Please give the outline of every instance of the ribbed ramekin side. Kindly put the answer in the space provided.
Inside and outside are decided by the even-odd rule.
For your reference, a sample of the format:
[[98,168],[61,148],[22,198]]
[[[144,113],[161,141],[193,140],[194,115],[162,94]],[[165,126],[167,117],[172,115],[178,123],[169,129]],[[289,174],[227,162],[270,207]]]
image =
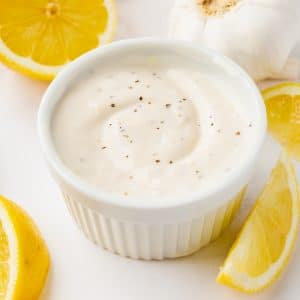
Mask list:
[[82,203],[64,193],[64,197],[69,211],[77,224],[91,241],[114,253],[136,259],[142,259],[149,260],[153,259],[160,260],[166,258],[174,258],[188,255],[198,250],[218,237],[223,230],[227,227],[233,217],[239,206],[244,193],[244,190],[232,200],[222,206],[210,211],[203,215],[184,222],[172,223],[158,223],[153,224],[128,222],[118,220],[115,218],[105,216],[100,212],[84,206]]

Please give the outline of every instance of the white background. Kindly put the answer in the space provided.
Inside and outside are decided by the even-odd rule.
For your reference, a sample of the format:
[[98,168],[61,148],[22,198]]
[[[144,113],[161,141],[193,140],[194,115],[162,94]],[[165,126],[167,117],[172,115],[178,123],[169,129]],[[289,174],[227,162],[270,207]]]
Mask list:
[[[52,261],[49,277],[41,299],[46,300],[92,300],[96,299],[113,300],[163,300],[168,299],[177,300],[216,299],[221,300],[250,299],[246,296],[215,283],[215,278],[235,235],[236,230],[251,205],[255,196],[263,184],[266,177],[278,154],[277,148],[272,141],[267,141],[241,212],[230,229],[226,231],[223,237],[210,246],[187,258],[157,262],[135,261],[117,256],[99,248],[84,238],[83,234],[78,230],[68,213],[57,187],[49,175],[41,154],[36,133],[36,116],[40,101],[47,84],[26,78],[11,71],[0,65],[0,193],[12,199],[24,207],[37,222],[50,249]],[[117,38],[144,36],[165,36],[167,31],[167,15],[174,0],[117,0],[119,15],[119,29]],[[269,290],[250,298],[255,299],[289,300],[299,299],[300,289],[300,247],[298,243],[289,265],[280,279]]]

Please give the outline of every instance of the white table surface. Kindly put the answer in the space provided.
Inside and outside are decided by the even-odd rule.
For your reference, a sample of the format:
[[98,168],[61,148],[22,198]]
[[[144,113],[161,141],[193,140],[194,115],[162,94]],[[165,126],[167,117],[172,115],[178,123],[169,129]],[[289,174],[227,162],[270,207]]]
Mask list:
[[[48,280],[42,296],[40,300],[92,300],[96,299],[115,300],[163,300],[167,299],[178,300],[251,299],[246,296],[215,283],[215,277],[233,239],[237,228],[251,205],[255,196],[263,184],[266,177],[278,154],[277,146],[271,140],[267,141],[241,211],[233,224],[218,241],[195,254],[185,258],[174,260],[146,262],[123,258],[110,253],[89,242],[77,228],[69,215],[58,189],[48,172],[40,151],[36,129],[36,116],[40,101],[47,84],[29,79],[9,70],[0,64],[0,193],[12,199],[26,209],[37,222],[50,249],[52,262]],[[118,0],[119,18],[119,30],[117,38],[144,36],[165,36],[167,29],[167,14],[174,0]],[[290,263],[281,278],[268,290],[250,298],[257,299],[288,300],[299,299],[300,289],[300,246],[299,241]]]

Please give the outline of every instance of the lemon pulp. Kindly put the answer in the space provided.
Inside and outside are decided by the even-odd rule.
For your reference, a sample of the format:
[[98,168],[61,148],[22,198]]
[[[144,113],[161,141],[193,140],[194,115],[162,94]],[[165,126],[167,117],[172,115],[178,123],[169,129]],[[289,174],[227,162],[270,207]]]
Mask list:
[[280,84],[265,90],[261,93],[264,95],[267,112],[269,130],[271,134],[282,146],[286,148],[289,153],[297,159],[300,160],[300,83],[286,83]]
[[91,49],[110,41],[114,31],[116,19],[114,4],[114,0],[87,0],[83,1],[79,0],[29,0],[24,3],[22,1],[10,0],[2,0],[0,3],[0,58],[4,63],[25,73],[32,76],[46,79],[51,79],[60,69],[65,64]]
[[264,189],[258,198],[239,235],[233,245],[217,278],[218,282],[240,290],[249,293],[261,290],[272,283],[281,273],[291,253],[297,234],[299,222],[300,200],[297,180],[295,176],[294,170],[289,158],[286,154],[282,154]]
[[23,209],[18,206],[4,197],[0,196],[0,299],[11,300],[29,300],[38,299],[47,277],[50,259],[47,247],[36,225]]

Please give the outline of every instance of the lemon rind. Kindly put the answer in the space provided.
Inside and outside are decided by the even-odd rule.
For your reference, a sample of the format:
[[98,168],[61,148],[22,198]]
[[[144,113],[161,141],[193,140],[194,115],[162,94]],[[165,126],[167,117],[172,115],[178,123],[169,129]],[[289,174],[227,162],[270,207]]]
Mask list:
[[277,95],[279,95],[286,92],[287,93],[291,95],[298,94],[300,93],[300,83],[296,82],[284,82],[270,87],[265,89],[261,92],[265,101]]

